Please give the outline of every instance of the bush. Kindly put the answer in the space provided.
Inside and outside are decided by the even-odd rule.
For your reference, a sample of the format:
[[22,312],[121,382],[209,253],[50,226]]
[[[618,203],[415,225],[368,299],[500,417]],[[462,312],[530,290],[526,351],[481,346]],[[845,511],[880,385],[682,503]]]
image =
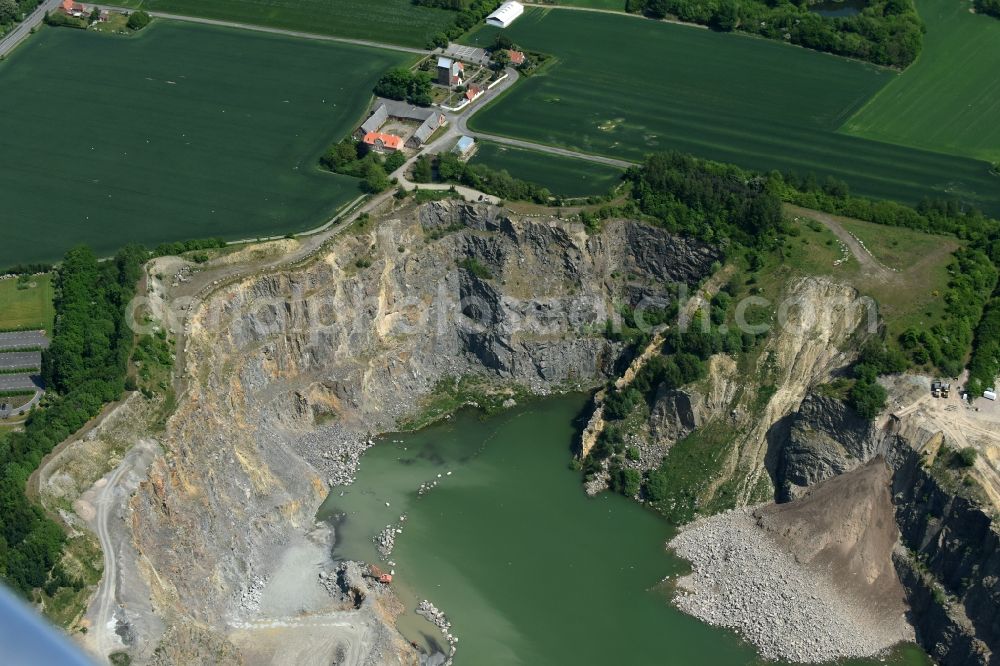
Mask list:
[[488,280],[493,278],[491,271],[476,258],[468,258],[459,262],[458,266],[466,270],[473,275],[481,279]]
[[131,30],[138,31],[148,26],[151,21],[151,17],[147,12],[140,10],[130,13],[127,23],[127,27]]
[[978,451],[972,447],[965,447],[958,452],[958,461],[965,467],[973,467],[978,457]]
[[612,490],[628,497],[634,497],[639,493],[641,486],[642,478],[637,470],[625,468],[616,465],[611,467],[610,474],[609,484]]
[[887,398],[887,392],[882,386],[872,379],[858,379],[850,390],[848,396],[848,402],[862,417],[870,420],[874,418],[884,409]]

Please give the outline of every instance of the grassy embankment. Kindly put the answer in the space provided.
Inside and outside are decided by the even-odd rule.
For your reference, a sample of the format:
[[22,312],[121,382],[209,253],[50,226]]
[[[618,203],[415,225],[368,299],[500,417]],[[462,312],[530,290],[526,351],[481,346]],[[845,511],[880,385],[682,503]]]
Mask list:
[[[86,243],[105,256],[131,240],[153,247],[161,242],[215,236],[236,240],[305,230],[326,222],[339,207],[361,194],[357,180],[319,170],[318,156],[333,141],[349,133],[364,112],[375,80],[388,68],[405,63],[409,56],[389,51],[160,20],[130,39],[108,39],[80,30],[44,28],[0,65],[0,114],[16,132],[9,132],[0,155],[0,181],[5,183],[4,215],[0,221],[0,265],[39,260],[56,260],[70,247]],[[64,110],[70,107],[74,121],[66,122]],[[76,64],[70,69],[63,65],[69,57]]]
[[[475,130],[637,161],[648,152],[673,149],[762,171],[777,170],[835,176],[861,195],[914,204],[926,196],[962,199],[994,214],[1000,214],[1000,181],[986,162],[865,139],[840,133],[839,128],[878,91],[898,78],[894,71],[766,40],[608,14],[553,10],[531,9],[505,32],[520,46],[553,54],[558,61],[543,73],[528,78],[469,121]],[[494,41],[497,29],[483,27],[469,35],[466,41],[486,46]]]

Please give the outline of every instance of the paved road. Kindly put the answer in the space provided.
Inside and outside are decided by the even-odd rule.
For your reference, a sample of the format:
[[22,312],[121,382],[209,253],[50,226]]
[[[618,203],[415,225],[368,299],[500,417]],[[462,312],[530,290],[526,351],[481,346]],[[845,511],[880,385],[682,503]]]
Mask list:
[[30,35],[31,29],[41,24],[46,11],[54,11],[60,4],[60,0],[47,0],[43,4],[38,7],[10,33],[0,41],[0,56],[5,56],[9,53],[23,40]]
[[41,331],[25,331],[23,332],[0,333],[0,349],[11,349],[31,347],[47,347],[49,344],[49,340]]
[[12,352],[10,353],[0,353],[0,370],[16,369],[20,368],[37,369],[41,367],[41,352]]
[[34,375],[0,375],[0,391],[19,390],[25,390],[29,389],[38,390],[42,388],[42,381],[40,376]]
[[[334,42],[390,50],[421,55],[426,55],[432,52],[425,49],[407,47],[371,40],[353,39],[320,34],[296,31],[258,25],[159,12],[147,11],[151,16],[165,19],[262,32],[312,40]],[[129,13],[133,10],[112,5],[97,5],[98,8]]]

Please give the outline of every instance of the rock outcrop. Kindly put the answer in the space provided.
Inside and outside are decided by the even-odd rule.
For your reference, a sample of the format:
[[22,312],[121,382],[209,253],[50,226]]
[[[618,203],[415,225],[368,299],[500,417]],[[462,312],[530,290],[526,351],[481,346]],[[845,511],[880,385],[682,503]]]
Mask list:
[[650,423],[651,434],[656,440],[670,442],[676,441],[688,435],[702,424],[700,397],[687,390],[681,389],[675,389],[665,390],[661,387],[657,394],[651,410]]
[[799,495],[815,483],[857,468],[881,453],[885,453],[882,441],[876,436],[872,424],[840,400],[811,393],[802,403],[796,412],[788,417],[787,435],[781,439],[774,482],[779,501],[786,501]]
[[[442,381],[472,376],[490,385],[517,384],[537,394],[604,381],[614,369],[622,348],[603,336],[605,322],[617,312],[616,301],[641,288],[666,298],[665,282],[702,280],[719,254],[706,246],[632,221],[610,221],[601,233],[590,236],[582,225],[549,218],[517,218],[496,207],[444,202],[401,209],[390,218],[346,233],[314,260],[287,270],[257,274],[220,287],[188,317],[184,393],[162,439],[164,451],[132,501],[132,537],[149,568],[148,577],[157,608],[170,626],[190,622],[222,637],[237,626],[240,641],[247,641],[290,540],[312,528],[315,511],[331,486],[350,481],[356,461],[375,432],[388,430],[416,414]],[[368,654],[390,655],[388,643]],[[382,629],[358,635],[388,636]],[[405,646],[395,656],[409,660]],[[315,586],[316,574],[303,572]]]

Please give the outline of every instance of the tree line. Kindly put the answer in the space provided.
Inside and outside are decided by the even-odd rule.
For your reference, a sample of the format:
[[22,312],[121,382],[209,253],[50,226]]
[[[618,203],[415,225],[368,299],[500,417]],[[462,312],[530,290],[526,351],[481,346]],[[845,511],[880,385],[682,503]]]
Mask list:
[[485,18],[503,3],[499,0],[412,0],[413,4],[430,7],[453,10],[457,13],[450,27],[434,35],[427,44],[428,48],[446,48],[450,42],[456,40],[472,28],[482,22]]
[[16,23],[21,21],[22,17],[26,16],[36,9],[42,2],[42,0],[0,0],[0,35],[2,35]]
[[[809,1],[765,0],[626,0],[626,10],[658,18],[674,16],[683,21],[706,25],[721,32],[737,30],[791,43],[812,49],[864,60],[879,64],[903,68],[914,62],[922,47],[924,27],[912,0],[871,0],[861,12],[854,16],[824,17],[811,10]],[[979,0],[980,2],[995,3],[1000,0]]]
[[552,195],[549,190],[534,183],[513,177],[507,170],[496,170],[482,164],[472,164],[463,161],[454,152],[444,152],[432,159],[422,156],[415,162],[412,177],[414,182],[421,183],[432,182],[435,172],[439,181],[460,184],[504,199],[533,201],[537,203],[548,203]]
[[989,15],[1000,19],[1000,0],[975,0],[975,8],[977,13]]
[[65,536],[61,527],[25,496],[25,486],[29,475],[52,448],[75,433],[106,404],[122,396],[129,355],[132,347],[132,333],[125,320],[125,311],[141,275],[141,266],[150,254],[139,246],[124,247],[112,260],[100,262],[89,248],[77,248],[68,252],[56,275],[56,318],[51,346],[43,354],[42,373],[49,391],[48,407],[30,414],[23,431],[11,433],[0,442],[0,508],[0,576],[12,587],[28,597],[34,588],[73,585],[56,568],[60,559]]

